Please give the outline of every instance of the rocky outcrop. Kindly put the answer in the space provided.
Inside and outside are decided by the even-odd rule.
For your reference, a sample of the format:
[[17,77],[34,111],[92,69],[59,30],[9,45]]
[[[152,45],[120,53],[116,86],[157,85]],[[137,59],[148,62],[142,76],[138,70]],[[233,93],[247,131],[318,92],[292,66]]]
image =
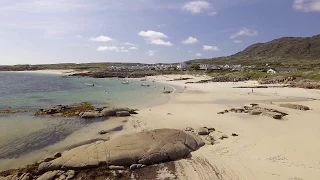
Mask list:
[[1,111],[0,109],[0,114],[15,114],[20,113],[31,112],[28,110],[22,110],[8,109],[2,109]]
[[283,117],[288,115],[289,114],[273,109],[260,107],[258,104],[251,104],[251,107],[247,106],[245,106],[241,108],[231,108],[230,110],[226,110],[216,113],[219,114],[224,114],[229,112],[240,113],[246,113],[250,115],[256,115],[254,116],[261,115],[268,116],[279,120],[283,118]]
[[204,145],[203,141],[198,137],[192,134],[187,133],[183,131],[172,129],[156,129],[158,130],[145,131],[134,134],[126,135],[107,141],[98,141],[94,143],[81,146],[62,153],[62,156],[49,162],[44,162],[38,166],[38,171],[44,173],[49,171],[60,170],[80,169],[96,167],[102,164],[128,167],[134,164],[141,164],[146,165],[179,159],[187,156],[189,153],[198,149]]
[[46,115],[50,115],[56,117],[75,117],[80,115],[80,113],[81,113],[94,110],[95,108],[92,104],[85,102],[83,102],[83,103],[71,105],[59,105],[50,107],[47,109],[39,109],[35,114],[35,116]]
[[258,82],[261,84],[287,84],[288,87],[302,88],[307,89],[320,89],[320,82],[313,81],[304,79],[298,79],[294,77],[289,77],[282,76],[278,77],[268,78],[260,79]]
[[219,76],[215,76],[211,79],[202,80],[195,82],[186,82],[185,84],[197,83],[201,83],[218,82],[234,82],[247,81],[251,78],[243,76],[226,75],[217,75]]
[[81,104],[70,105],[72,106],[66,105],[59,105],[51,107],[47,109],[42,109],[38,110],[35,114],[36,116],[45,115],[49,115],[55,117],[80,117],[86,119],[114,116],[129,116],[132,114],[137,114],[137,110],[128,108],[123,108],[103,107],[95,107],[89,103],[79,103]]
[[278,106],[292,109],[302,110],[300,111],[305,111],[310,110],[310,108],[306,106],[302,105],[294,104],[281,104]]

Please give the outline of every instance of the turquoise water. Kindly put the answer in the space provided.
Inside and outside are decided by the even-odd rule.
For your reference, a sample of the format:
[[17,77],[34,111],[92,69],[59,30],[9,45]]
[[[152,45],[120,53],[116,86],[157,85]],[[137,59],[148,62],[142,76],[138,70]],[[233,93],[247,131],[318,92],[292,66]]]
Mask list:
[[[156,83],[136,80],[129,80],[131,84],[122,84],[123,79],[104,79],[65,77],[61,75],[55,75],[31,73],[0,72],[0,109],[8,108],[17,109],[33,109],[46,108],[53,105],[62,104],[68,105],[81,102],[90,102],[99,105],[126,106],[132,108],[141,108],[162,103],[168,101],[169,96],[162,93],[165,87],[168,91],[171,87]],[[34,117],[32,112],[23,114],[5,115],[0,115],[0,167],[2,167],[1,159],[17,159],[18,164],[20,156],[27,155],[33,151],[42,149],[63,140],[75,132],[84,128],[90,127],[95,123],[100,123],[102,119],[91,121],[84,120],[79,118],[62,118],[40,117]],[[141,84],[149,84],[150,87],[141,86]],[[87,83],[94,84],[94,86],[88,86]],[[102,129],[93,130],[97,132]],[[110,120],[106,120],[107,125]]]
[[[77,103],[86,101],[98,104],[108,104],[116,106],[120,105],[124,106],[128,105],[133,106],[140,106],[146,102],[157,101],[161,103],[167,100],[162,94],[163,89],[165,85],[149,82],[141,82],[137,80],[131,80],[129,84],[122,84],[122,79],[105,79],[85,78],[69,77],[67,78],[60,75],[54,75],[23,73],[0,73],[0,108],[7,108],[9,107],[18,109],[43,108],[47,107],[51,105]],[[150,84],[150,87],[144,87],[140,85],[143,84]],[[88,86],[85,84],[93,84],[96,86]]]

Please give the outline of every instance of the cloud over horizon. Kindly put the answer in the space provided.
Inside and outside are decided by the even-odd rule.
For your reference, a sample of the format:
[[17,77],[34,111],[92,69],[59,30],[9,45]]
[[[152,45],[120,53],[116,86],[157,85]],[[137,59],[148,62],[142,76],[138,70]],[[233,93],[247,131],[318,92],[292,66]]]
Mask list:
[[145,38],[146,41],[151,44],[158,45],[166,46],[170,46],[174,45],[172,43],[168,41],[164,41],[163,39],[167,39],[168,37],[168,36],[161,32],[151,31],[153,30],[150,30],[146,31],[141,31],[137,34],[140,36],[144,38]]

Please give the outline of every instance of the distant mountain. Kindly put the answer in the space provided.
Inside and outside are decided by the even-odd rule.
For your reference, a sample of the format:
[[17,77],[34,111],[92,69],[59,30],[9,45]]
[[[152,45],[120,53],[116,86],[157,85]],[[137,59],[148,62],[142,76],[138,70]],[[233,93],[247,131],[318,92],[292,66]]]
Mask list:
[[320,58],[320,35],[315,36],[302,38],[304,37],[285,37],[273,40],[269,42],[264,43],[260,43],[254,44],[248,47],[242,51],[238,53],[237,53],[233,56],[262,56],[269,57],[267,56],[276,57],[282,57],[305,58]]
[[290,65],[309,64],[320,64],[320,35],[310,37],[285,37],[277,39],[264,43],[260,43],[254,44],[246,48],[242,51],[230,56],[208,59],[200,59],[191,61],[192,63],[203,62],[207,63],[216,64],[224,64],[228,63],[233,64],[245,64],[247,65],[252,64],[252,65],[268,63],[275,64]]

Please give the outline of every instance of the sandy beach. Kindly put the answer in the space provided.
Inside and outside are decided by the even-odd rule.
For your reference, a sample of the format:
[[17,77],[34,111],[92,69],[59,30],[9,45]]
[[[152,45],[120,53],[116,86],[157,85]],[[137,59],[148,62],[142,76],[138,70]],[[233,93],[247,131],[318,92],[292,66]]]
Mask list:
[[[188,127],[195,129],[202,127],[209,127],[214,128],[218,134],[229,136],[222,140],[218,139],[213,145],[205,145],[193,153],[191,158],[175,161],[175,174],[169,174],[164,168],[159,174],[158,179],[211,180],[215,179],[232,180],[281,180],[285,179],[292,180],[317,180],[320,176],[320,159],[319,155],[320,147],[318,140],[320,133],[320,91],[295,88],[233,88],[241,86],[254,86],[259,84],[254,81],[232,83],[226,82],[198,84],[199,83],[185,84],[187,82],[196,82],[210,77],[203,76],[177,75],[147,77],[147,82],[153,81],[175,87],[181,88],[172,92],[167,103],[161,105],[140,109],[139,114],[123,119],[122,130],[102,137],[95,133],[103,129],[110,129],[116,127],[116,122],[113,127],[108,121],[99,123],[77,132],[63,141],[44,150],[34,152],[32,156],[22,158],[21,163],[27,164],[42,157],[57,152],[75,142],[79,143],[97,138],[113,139],[122,135],[154,129],[165,128],[184,130]],[[275,109],[288,114],[283,119],[278,120],[265,116],[253,116],[242,113],[235,113],[217,114],[226,109],[242,107],[252,103],[258,104],[262,107]],[[280,107],[280,103],[290,103],[308,106],[312,110],[304,111]],[[192,78],[188,80],[167,81],[182,78]],[[3,164],[10,165],[10,161]],[[230,136],[234,133],[239,136]]]
[[[188,81],[198,81],[206,77],[199,77],[179,75],[151,77],[147,80],[185,87],[184,93],[175,93],[167,104],[147,109],[141,110],[137,116],[131,117],[125,129],[124,133],[159,128],[171,128],[184,129],[188,127],[198,128],[203,126],[210,127],[229,135],[228,139],[220,140],[216,145],[207,145],[192,153],[192,158],[174,162],[177,168],[177,179],[199,179],[203,180],[210,179],[238,179],[249,180],[253,179],[266,180],[274,179],[279,180],[287,179],[294,180],[311,179],[315,180],[320,178],[320,160],[319,156],[320,146],[317,140],[320,134],[319,124],[320,112],[320,91],[294,88],[276,88],[254,89],[241,89],[232,87],[257,85],[257,82],[221,83],[191,84],[184,84]],[[235,107],[240,107],[251,103],[257,103],[261,106],[277,109],[290,114],[282,120],[277,120],[264,116],[251,116],[247,114],[230,113],[221,115],[216,112]],[[304,105],[313,109],[309,111],[302,111],[280,107],[277,104],[289,102]],[[166,81],[182,77],[188,77],[193,79],[182,81]],[[229,137],[233,133],[237,133],[239,137]]]

